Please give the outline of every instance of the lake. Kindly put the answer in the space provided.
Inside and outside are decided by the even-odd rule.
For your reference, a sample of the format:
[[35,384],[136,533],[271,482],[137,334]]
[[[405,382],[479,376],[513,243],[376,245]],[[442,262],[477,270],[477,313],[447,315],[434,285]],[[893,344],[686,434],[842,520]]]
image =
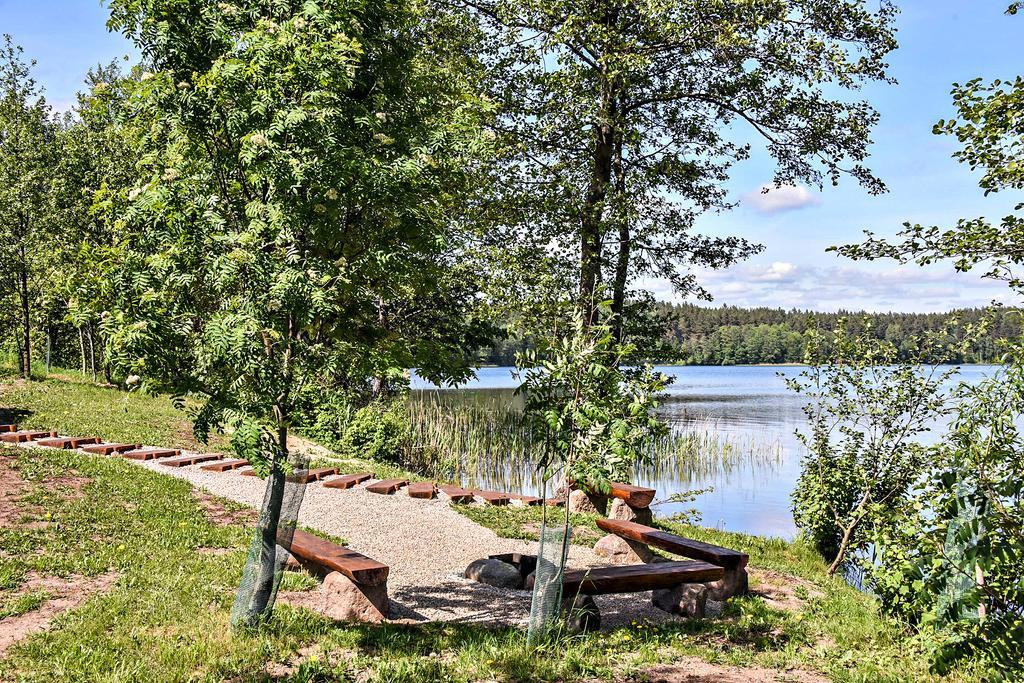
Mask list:
[[[788,390],[784,378],[798,375],[804,368],[756,366],[670,366],[657,369],[675,379],[658,410],[675,431],[694,431],[706,436],[709,448],[727,455],[694,462],[666,463],[650,471],[637,473],[637,483],[658,490],[657,514],[666,516],[678,511],[694,509],[701,515],[703,525],[753,534],[791,538],[797,533],[790,509],[790,497],[799,473],[803,448],[794,434],[805,427],[804,399]],[[475,379],[454,389],[437,387],[413,374],[411,388],[415,391],[477,398],[484,397],[511,400],[511,390],[519,386],[513,368],[480,368]],[[480,471],[465,476],[464,484],[490,488],[509,483],[507,473]],[[994,371],[992,366],[963,366],[959,377],[971,383]],[[698,496],[692,503],[681,504],[663,501],[671,494],[709,488],[714,489]],[[529,471],[514,479],[525,493],[536,493],[538,483]]]

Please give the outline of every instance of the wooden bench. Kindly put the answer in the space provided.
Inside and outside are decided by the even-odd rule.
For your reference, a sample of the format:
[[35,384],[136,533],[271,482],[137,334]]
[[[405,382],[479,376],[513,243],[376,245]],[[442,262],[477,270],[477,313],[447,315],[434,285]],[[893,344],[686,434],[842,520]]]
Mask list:
[[141,444],[102,443],[98,444],[84,446],[80,449],[86,453],[102,455],[110,455],[114,453],[121,453],[141,449]]
[[289,539],[279,533],[279,543],[287,549],[303,567],[323,580],[322,588],[324,613],[338,620],[382,621],[389,616],[389,601],[387,593],[388,566],[350,549],[301,530],[295,530]]
[[744,594],[747,589],[747,571],[748,555],[741,552],[691,539],[633,522],[603,518],[597,520],[597,526],[603,530],[629,540],[656,547],[671,553],[696,560],[704,561],[723,568],[725,572],[721,582],[711,587],[712,599],[721,600],[737,594]]
[[359,484],[374,478],[374,473],[365,472],[341,476],[341,477],[326,481],[322,484],[328,488],[333,488],[343,490],[349,489]]
[[637,565],[605,567],[584,570],[567,571],[564,576],[563,595],[570,596],[581,594],[590,595],[639,592],[665,588],[670,588],[686,583],[704,583],[721,579],[725,573],[723,568],[706,562],[696,561],[680,561]]
[[63,438],[54,438],[44,439],[36,442],[41,446],[59,449],[76,449],[86,445],[92,445],[100,443],[100,439],[93,437],[85,437],[81,438],[73,437],[65,437]]
[[25,430],[23,431],[9,432],[0,435],[0,441],[8,443],[24,443],[49,438],[57,438],[57,431],[35,431]]
[[623,500],[629,507],[641,509],[648,508],[653,501],[656,494],[656,490],[622,483],[611,482],[610,485],[609,496]]

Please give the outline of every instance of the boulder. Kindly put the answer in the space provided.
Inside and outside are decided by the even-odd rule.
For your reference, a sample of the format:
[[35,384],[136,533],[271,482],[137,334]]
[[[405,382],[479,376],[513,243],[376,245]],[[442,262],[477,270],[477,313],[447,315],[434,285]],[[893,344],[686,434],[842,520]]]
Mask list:
[[571,513],[584,513],[604,515],[607,509],[608,503],[607,497],[599,494],[590,494],[584,491],[576,489],[570,492],[568,496],[568,508]]
[[368,586],[355,583],[339,572],[331,572],[325,577],[317,598],[317,611],[333,619],[340,621],[353,621],[379,623],[388,618],[390,608],[386,584],[378,586]]
[[748,591],[748,574],[744,567],[725,571],[724,577],[718,581],[707,583],[709,590],[709,599],[716,601],[723,601],[735,595],[745,595]]
[[608,517],[612,519],[633,522],[649,526],[653,524],[653,515],[650,508],[634,508],[630,506],[623,500],[616,498],[611,501],[609,508]]
[[466,569],[464,574],[466,578],[499,588],[512,589],[521,589],[523,585],[523,577],[518,568],[511,564],[495,559],[487,559],[474,560]]
[[561,607],[561,618],[567,632],[571,634],[577,634],[598,629],[601,622],[600,610],[591,595],[578,595],[577,596],[563,599]]
[[700,618],[704,616],[709,593],[708,585],[702,584],[682,584],[673,588],[657,589],[652,592],[652,603],[656,607],[672,614],[693,618]]
[[645,544],[622,538],[613,534],[609,534],[600,539],[594,547],[595,554],[608,559],[614,564],[623,565],[641,564],[651,562],[655,556]]

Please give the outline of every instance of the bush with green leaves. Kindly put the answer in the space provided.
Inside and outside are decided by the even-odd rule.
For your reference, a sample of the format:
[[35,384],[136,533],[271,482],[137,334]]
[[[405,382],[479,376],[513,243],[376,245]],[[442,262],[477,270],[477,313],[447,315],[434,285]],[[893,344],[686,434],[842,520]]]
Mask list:
[[594,491],[607,491],[610,481],[629,479],[635,464],[651,452],[644,447],[668,430],[656,414],[657,397],[668,385],[669,379],[648,365],[626,367],[625,362],[634,355],[634,346],[616,343],[611,326],[604,324],[587,324],[583,311],[578,311],[567,333],[555,336],[542,348],[527,351],[519,356],[519,365],[525,379],[519,391],[525,395],[525,410],[537,442],[544,444],[537,467],[552,475],[558,473],[572,484]]
[[805,409],[810,431],[797,433],[806,450],[793,498],[794,519],[798,527],[830,561],[829,573],[835,573],[851,555],[869,547],[870,529],[887,526],[906,509],[912,487],[919,479],[926,461],[926,449],[917,441],[947,409],[941,389],[955,371],[921,364],[921,357],[935,357],[949,342],[949,336],[939,333],[919,338],[913,361],[900,361],[900,350],[893,342],[873,337],[869,326],[860,334],[850,334],[844,320],[832,334],[812,333],[807,354],[811,368],[786,382],[792,390],[810,399]]
[[343,452],[352,457],[396,464],[404,464],[411,434],[408,416],[404,406],[398,402],[387,404],[375,402],[354,412],[345,430],[341,445]]

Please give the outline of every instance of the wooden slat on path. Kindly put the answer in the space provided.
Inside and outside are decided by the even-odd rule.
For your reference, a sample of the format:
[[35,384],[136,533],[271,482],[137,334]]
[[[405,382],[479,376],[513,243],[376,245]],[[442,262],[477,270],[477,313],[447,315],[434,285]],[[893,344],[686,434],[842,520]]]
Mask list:
[[367,486],[366,490],[373,493],[388,495],[393,494],[408,484],[407,480],[397,479],[389,479],[376,482]]
[[175,449],[155,449],[140,449],[128,451],[123,453],[123,457],[133,460],[142,461],[146,461],[170,457],[180,456],[182,451]]
[[5,433],[14,432],[18,431],[18,425],[12,424],[0,424],[0,433]]
[[565,505],[566,500],[563,498],[550,498],[545,500],[545,504],[549,506],[556,507],[561,507]]
[[521,502],[525,506],[536,506],[541,504],[545,501],[540,497],[524,495],[516,495],[514,494],[510,496],[511,500]]
[[378,586],[386,583],[390,571],[387,566],[346,547],[335,544],[304,531],[295,530],[288,549],[295,556],[318,564],[343,574],[356,583],[371,586]]
[[102,443],[99,444],[83,446],[81,450],[88,453],[103,455],[110,455],[114,453],[122,453],[140,449],[142,445],[138,444]]
[[299,474],[304,483],[310,483],[337,474],[337,468],[321,468],[317,469],[307,470],[305,474]]
[[100,443],[101,440],[95,437],[66,437],[62,438],[50,438],[41,440],[37,442],[40,446],[62,449],[76,449],[86,445],[92,445]]
[[249,461],[242,459],[235,459],[231,460],[224,460],[204,465],[199,469],[206,471],[217,472],[221,472],[238,469],[245,466],[249,465]]
[[160,464],[170,467],[180,468],[217,460],[222,460],[224,456],[217,454],[196,454],[168,460],[162,460]]
[[37,440],[57,437],[57,431],[19,431],[0,434],[0,441],[8,443],[24,443]]
[[435,499],[437,490],[435,486],[432,482],[415,482],[408,485],[407,490],[409,497],[420,499]]
[[683,583],[701,583],[719,580],[724,577],[724,568],[700,561],[681,561],[635,565],[606,567],[566,572],[564,576],[563,594],[569,597],[578,593],[589,594],[600,594],[637,592],[676,586]]
[[451,485],[443,484],[438,487],[453,503],[462,504],[471,503],[473,500],[473,493],[470,491],[457,486]]
[[511,498],[510,494],[493,491],[481,490],[474,490],[473,494],[491,505],[507,505]]
[[329,480],[324,482],[323,487],[345,490],[353,487],[359,484],[374,478],[374,474],[369,472],[360,473],[345,475],[338,478]]

